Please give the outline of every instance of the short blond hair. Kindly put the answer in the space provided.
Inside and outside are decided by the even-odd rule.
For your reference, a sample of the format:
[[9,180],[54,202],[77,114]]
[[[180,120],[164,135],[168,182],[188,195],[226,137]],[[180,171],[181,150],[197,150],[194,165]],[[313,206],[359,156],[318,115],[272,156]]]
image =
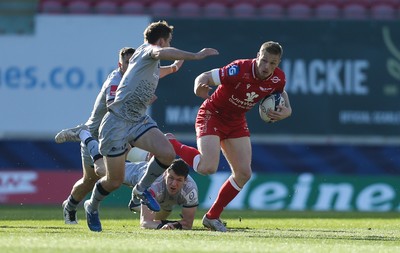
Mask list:
[[283,54],[283,49],[281,45],[277,42],[272,41],[268,41],[268,42],[263,43],[260,48],[260,54],[264,52],[265,52],[276,55],[282,56]]

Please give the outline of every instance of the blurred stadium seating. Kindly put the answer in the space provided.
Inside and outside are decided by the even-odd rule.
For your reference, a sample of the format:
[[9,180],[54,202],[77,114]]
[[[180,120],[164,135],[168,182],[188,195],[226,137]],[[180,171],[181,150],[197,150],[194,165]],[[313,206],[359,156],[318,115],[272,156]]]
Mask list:
[[322,2],[317,4],[316,4],[314,8],[314,12],[315,18],[324,19],[337,19],[340,15],[340,6],[337,4],[329,2]]
[[65,11],[66,6],[65,5],[62,1],[56,0],[42,0],[41,2],[40,0],[39,10],[44,13],[53,14],[60,14],[65,12],[66,10]]
[[118,2],[111,0],[99,0],[94,6],[94,11],[95,13],[104,14],[118,14],[119,12],[119,7]]
[[385,2],[381,3],[382,2],[376,2],[378,3],[373,3],[370,8],[371,16],[372,18],[377,19],[394,19],[396,15],[396,6],[394,6],[389,3]]
[[145,13],[146,4],[142,1],[132,1],[126,0],[121,3],[120,8],[121,14],[140,15]]
[[174,6],[172,2],[171,1],[161,0],[156,0],[152,2],[151,2],[149,6],[149,10],[152,15],[154,16],[161,17],[169,17],[173,16],[174,8]]
[[98,4],[98,2],[95,2],[91,3],[91,1],[83,0],[70,0],[72,1],[67,1],[67,6],[66,4],[67,10],[68,12],[74,14],[82,14],[91,13],[93,10],[93,6],[96,4]]
[[368,16],[368,5],[360,2],[348,2],[344,4],[342,9],[343,17],[349,19],[366,19]]
[[277,1],[275,2],[270,2],[261,4],[259,9],[260,13],[260,17],[267,18],[272,18],[270,19],[277,18],[283,18],[284,16],[284,5]]
[[210,1],[204,5],[203,15],[206,17],[218,18],[225,17],[228,15],[228,6],[222,2],[218,1]]
[[231,9],[232,10],[232,14],[234,17],[247,18],[257,17],[256,12],[256,5],[252,4],[251,2],[245,1],[238,1],[234,3]]
[[373,19],[400,19],[400,0],[247,0],[212,0],[208,1],[204,0],[157,0],[153,1],[147,0],[37,0],[40,2],[38,6],[38,11],[42,13],[62,13],[79,14],[83,13],[104,14],[129,14],[136,15],[145,14],[162,17],[178,17],[231,18],[281,18],[304,19],[316,18],[321,19],[333,19],[337,18],[358,19],[372,18]]
[[201,16],[202,15],[202,11],[200,3],[197,1],[193,0],[191,1],[183,1],[177,4],[176,11],[177,16],[182,17],[190,17],[197,18]]
[[312,12],[313,10],[311,5],[305,2],[295,2],[288,4],[287,9],[288,18],[289,17],[297,19],[301,19],[308,18],[312,17]]

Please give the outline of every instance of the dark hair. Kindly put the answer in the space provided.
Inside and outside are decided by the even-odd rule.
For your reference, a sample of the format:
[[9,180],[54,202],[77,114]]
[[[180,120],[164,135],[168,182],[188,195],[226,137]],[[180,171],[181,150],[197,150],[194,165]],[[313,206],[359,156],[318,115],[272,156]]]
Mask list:
[[124,56],[129,54],[133,54],[135,53],[135,49],[131,47],[122,47],[124,48],[120,49],[119,53],[120,57],[124,57]]
[[175,174],[179,176],[184,176],[184,178],[188,178],[187,177],[189,173],[189,168],[188,164],[181,159],[179,158],[180,159],[175,159],[169,167],[168,170],[170,170],[174,171]]
[[173,31],[174,26],[169,26],[167,22],[165,21],[157,21],[159,22],[154,22],[152,23],[145,29],[144,34],[145,41],[146,41],[151,44],[155,44],[160,38],[168,39],[170,35]]
[[260,54],[263,51],[265,51],[271,54],[278,55],[282,56],[283,52],[283,49],[281,45],[277,42],[272,41],[268,41],[268,42],[263,43],[260,49]]

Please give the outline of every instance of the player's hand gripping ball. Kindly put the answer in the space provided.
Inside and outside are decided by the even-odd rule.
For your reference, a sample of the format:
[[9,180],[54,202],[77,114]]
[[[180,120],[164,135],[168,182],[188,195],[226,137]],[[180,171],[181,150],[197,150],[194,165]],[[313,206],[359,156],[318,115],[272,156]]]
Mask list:
[[280,105],[282,106],[285,105],[285,101],[283,97],[282,98],[281,93],[277,93],[267,96],[260,101],[259,106],[259,114],[262,120],[269,123],[273,120],[269,117],[268,116],[268,109],[276,111],[278,110],[277,106]]

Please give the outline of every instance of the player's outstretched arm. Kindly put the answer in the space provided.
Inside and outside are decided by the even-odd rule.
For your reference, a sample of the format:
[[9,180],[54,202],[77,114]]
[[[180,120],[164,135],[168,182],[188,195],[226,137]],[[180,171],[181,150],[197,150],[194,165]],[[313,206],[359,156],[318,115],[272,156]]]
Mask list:
[[162,210],[156,214],[149,209],[145,205],[141,205],[140,220],[140,227],[143,229],[158,229],[169,230],[180,229],[184,228],[180,221],[178,221],[166,220],[170,214],[171,212],[166,211]]
[[196,53],[185,51],[175,48],[171,47],[167,47],[163,48],[158,47],[153,49],[152,56],[154,59],[165,60],[200,60],[210,56],[218,55],[219,53],[216,49],[210,48],[205,48],[200,51]]

